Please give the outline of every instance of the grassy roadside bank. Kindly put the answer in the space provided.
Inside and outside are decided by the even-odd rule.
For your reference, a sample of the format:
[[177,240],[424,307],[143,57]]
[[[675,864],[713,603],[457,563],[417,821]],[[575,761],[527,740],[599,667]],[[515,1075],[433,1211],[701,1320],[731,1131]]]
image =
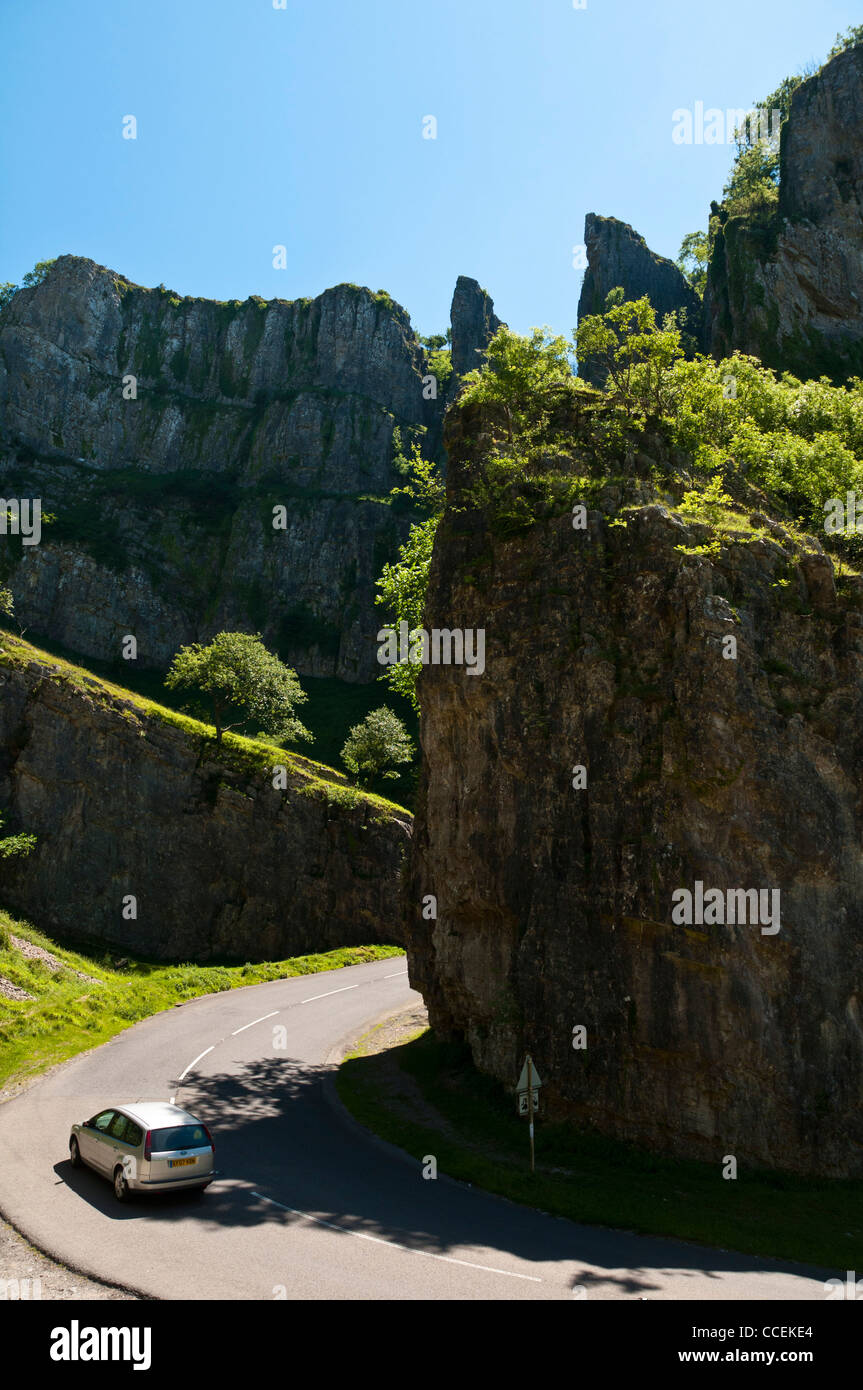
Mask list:
[[741,1162],[736,1181],[721,1178],[721,1165],[669,1159],[564,1126],[537,1122],[537,1172],[529,1173],[526,1123],[515,1114],[515,1097],[472,1068],[465,1049],[439,1043],[427,1029],[376,1053],[374,1029],[343,1062],[336,1081],[341,1100],[360,1123],[418,1159],[435,1154],[440,1172],[527,1205],[580,1222],[672,1237],[751,1254],[812,1263],[837,1272],[860,1266],[863,1243],[863,1181],[810,1180],[767,1171],[748,1171]]
[[[280,979],[332,970],[403,954],[397,946],[352,947],[275,962],[239,965],[154,964],[114,953],[95,956],[62,948],[33,928],[0,910],[0,1093],[85,1050],[100,1045],[135,1022],[197,996]],[[3,981],[9,985],[31,998],[10,998],[3,990]],[[13,937],[27,946],[15,945]]]

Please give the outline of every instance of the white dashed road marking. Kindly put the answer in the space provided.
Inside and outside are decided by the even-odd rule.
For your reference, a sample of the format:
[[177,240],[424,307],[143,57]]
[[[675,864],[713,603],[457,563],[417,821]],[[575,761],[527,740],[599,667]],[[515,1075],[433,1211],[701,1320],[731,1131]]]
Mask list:
[[[353,985],[330,991],[298,1001],[304,1004],[362,987],[359,983]],[[181,1083],[190,1071],[207,1055],[215,1049],[216,1043],[198,1055],[185,1069],[178,1078],[177,1084]],[[278,1014],[282,1010],[277,1010],[256,1019],[232,1032],[230,1036],[235,1036],[263,1021]],[[407,969],[360,983],[371,986],[381,979],[389,979],[408,974]],[[170,1103],[175,1104],[175,1096],[171,1096]]]
[[543,1282],[541,1278],[484,1266],[452,1257],[448,1257],[424,1250],[404,1246],[396,1242],[386,1240],[339,1226],[317,1217],[290,1207],[262,1194],[253,1191],[253,1196],[291,1213],[340,1233],[355,1236],[356,1238],[379,1244],[408,1253],[427,1257],[493,1274],[535,1282]]
[[185,1077],[196,1065],[202,1058],[214,1050],[215,1044],[201,1052],[188,1066],[187,1066],[178,1079],[181,1082]]
[[299,1001],[303,1004],[322,998],[350,990],[355,989],[360,987],[359,983],[354,985],[331,991]]
[[230,1036],[235,1036],[258,1023],[265,1020],[270,1017],[276,1016],[280,1011],[276,1010],[253,1021],[234,1031]]

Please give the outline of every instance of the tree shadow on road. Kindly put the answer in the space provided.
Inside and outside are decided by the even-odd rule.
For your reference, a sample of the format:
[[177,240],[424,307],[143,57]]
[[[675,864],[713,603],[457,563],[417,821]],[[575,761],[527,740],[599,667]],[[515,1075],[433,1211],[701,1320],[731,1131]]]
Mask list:
[[566,1264],[559,1277],[563,1286],[643,1298],[659,1288],[659,1272],[717,1280],[717,1297],[722,1296],[722,1274],[760,1271],[824,1277],[811,1268],[619,1231],[578,1225],[452,1182],[424,1180],[422,1162],[399,1154],[349,1121],[323,1092],[335,1069],[275,1056],[232,1065],[231,1071],[192,1077],[176,1101],[204,1121],[215,1137],[218,1179],[200,1198],[186,1193],[141,1196],[126,1204],[117,1202],[107,1181],[89,1170],[73,1169],[68,1161],[55,1165],[55,1172],[76,1194],[120,1226],[143,1221],[170,1229],[188,1221],[211,1229],[312,1224],[322,1231],[369,1237],[415,1251],[484,1264],[490,1251],[500,1252],[495,1262],[505,1268],[514,1258],[533,1265]]

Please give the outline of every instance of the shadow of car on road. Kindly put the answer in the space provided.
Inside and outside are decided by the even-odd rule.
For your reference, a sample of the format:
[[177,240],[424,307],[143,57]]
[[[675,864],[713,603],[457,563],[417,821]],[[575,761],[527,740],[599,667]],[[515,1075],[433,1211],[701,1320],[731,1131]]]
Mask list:
[[110,1178],[85,1165],[75,1168],[69,1158],[55,1163],[52,1169],[62,1183],[93,1207],[109,1218],[122,1220],[145,1215],[148,1208],[153,1207],[177,1208],[180,1214],[186,1214],[182,1209],[199,1203],[204,1191],[187,1189],[183,1191],[143,1194],[133,1193],[126,1202],[120,1203],[114,1196]]

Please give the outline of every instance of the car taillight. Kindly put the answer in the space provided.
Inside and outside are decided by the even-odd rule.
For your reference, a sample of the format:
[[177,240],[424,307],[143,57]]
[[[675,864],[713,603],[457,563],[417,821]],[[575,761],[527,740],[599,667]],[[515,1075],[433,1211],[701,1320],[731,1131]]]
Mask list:
[[214,1153],[215,1147],[214,1141],[208,1128],[205,1124],[203,1127],[208,1140]]
[[152,1132],[148,1130],[145,1135],[144,1152],[143,1156],[146,1161],[151,1159]]

